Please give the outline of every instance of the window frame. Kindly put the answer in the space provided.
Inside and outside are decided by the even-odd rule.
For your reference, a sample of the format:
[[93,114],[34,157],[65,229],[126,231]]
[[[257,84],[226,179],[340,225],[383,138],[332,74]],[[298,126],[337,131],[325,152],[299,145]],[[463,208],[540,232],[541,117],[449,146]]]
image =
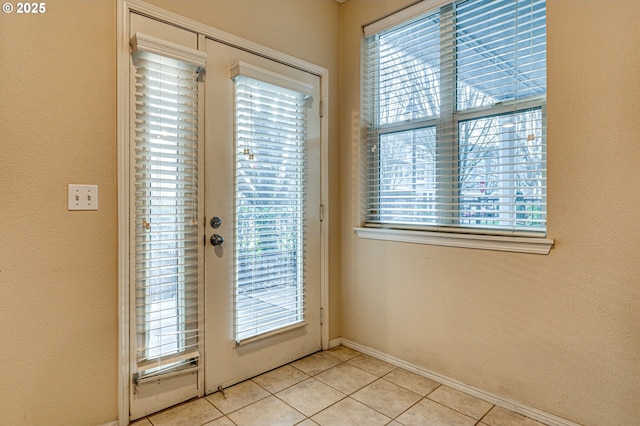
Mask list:
[[[542,126],[542,147],[545,164],[543,175],[546,182],[546,94],[513,99],[487,106],[458,109],[456,67],[456,42],[454,36],[448,44],[439,46],[440,68],[453,70],[447,77],[440,76],[439,85],[441,103],[439,114],[405,122],[379,125],[379,88],[376,83],[374,93],[367,92],[366,79],[362,78],[363,103],[365,114],[363,118],[369,127],[364,136],[363,145],[368,148],[371,140],[379,141],[384,135],[406,131],[445,126],[449,127],[444,144],[437,134],[446,133],[436,130],[435,154],[444,146],[450,161],[456,173],[444,176],[453,179],[459,170],[459,124],[471,120],[506,115],[516,115],[526,111],[540,109]],[[546,223],[543,231],[504,230],[492,228],[447,226],[445,222],[432,225],[394,224],[367,222],[367,212],[362,211],[362,225],[354,229],[359,238],[435,245],[542,254],[548,254],[554,243],[552,239],[546,238]],[[363,27],[365,38],[373,37],[382,32],[435,13],[439,14],[441,34],[444,20],[450,20],[447,25],[455,24],[454,10],[456,2],[439,0],[421,2]],[[365,149],[363,167],[371,171],[379,170],[376,162],[380,164],[381,149],[371,156]],[[364,197],[369,200],[369,191],[366,187],[374,184],[375,177],[363,175]],[[366,52],[363,56],[362,72],[377,75],[378,69],[370,69]],[[446,194],[446,190],[436,195],[437,202],[441,203]],[[456,182],[449,186],[453,192],[458,186]],[[458,196],[449,192],[449,200]],[[546,188],[543,189],[546,204]],[[460,219],[451,219],[458,224]],[[369,209],[368,201],[363,204]],[[368,47],[365,39],[363,46]]]

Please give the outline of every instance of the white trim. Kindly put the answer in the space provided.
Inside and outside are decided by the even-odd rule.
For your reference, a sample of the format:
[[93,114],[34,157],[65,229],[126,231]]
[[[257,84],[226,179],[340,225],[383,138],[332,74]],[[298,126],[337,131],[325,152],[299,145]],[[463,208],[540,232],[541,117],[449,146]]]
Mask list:
[[107,423],[103,425],[100,426],[117,426],[119,425],[118,421],[114,421]]
[[321,230],[320,241],[321,246],[320,263],[321,308],[324,314],[323,320],[321,326],[321,345],[323,349],[329,346],[330,301],[329,292],[329,232],[330,226],[329,177],[329,122],[328,115],[329,93],[329,70],[323,68],[323,72],[320,76],[320,134],[320,198],[322,213],[320,226]]
[[364,36],[367,37],[381,32],[402,23],[407,22],[420,16],[452,2],[454,0],[424,0],[400,10],[363,26]]
[[343,338],[339,337],[330,340],[328,349],[332,349],[338,346],[342,345],[342,339]]
[[435,372],[416,365],[374,349],[343,338],[341,338],[342,345],[409,371],[470,395],[493,404],[518,413],[530,418],[544,423],[549,426],[581,426],[581,425],[527,405],[461,382],[455,379]]
[[130,45],[133,52],[144,51],[185,62],[198,67],[204,67],[206,63],[207,54],[193,49],[190,49],[181,45],[157,38],[143,33],[138,32],[131,37]]
[[543,238],[470,234],[439,232],[406,230],[356,227],[354,230],[359,238],[433,245],[478,249],[548,255],[555,240]]
[[[328,164],[329,160],[328,148],[329,122],[326,112],[329,102],[329,70],[325,68],[295,57],[224,32],[149,4],[139,0],[117,0],[117,125],[118,235],[119,350],[118,405],[119,426],[129,425],[129,384],[130,376],[129,353],[129,181],[128,139],[129,119],[128,111],[129,93],[129,77],[130,33],[129,14],[134,12],[199,34],[199,38],[206,37],[259,55],[310,73],[320,77],[321,107],[326,111],[321,111],[320,133],[321,181],[320,201],[324,208],[324,214],[321,226],[321,306],[326,314],[321,326],[321,344],[323,349],[329,348],[329,240],[329,225],[330,221]],[[120,107],[123,102],[128,106],[125,108]]]
[[118,425],[124,426],[129,424],[129,386],[131,373],[130,366],[130,347],[129,343],[130,323],[129,311],[130,307],[129,286],[129,222],[130,218],[129,205],[129,152],[127,143],[129,136],[129,72],[130,53],[129,38],[129,9],[124,1],[120,0],[117,4],[117,50],[116,54],[117,64],[117,197],[118,223],[118,310],[119,332],[118,340],[119,344],[118,357]]
[[[205,92],[202,79],[200,79],[199,92],[202,96],[202,102],[198,102],[199,110],[199,117],[203,118],[198,122],[198,144],[200,153],[204,153],[205,130],[205,104],[204,100],[205,96]],[[205,246],[199,246],[199,253],[198,264],[201,265],[198,269],[198,294],[205,295]],[[199,335],[204,336],[206,332],[205,319],[205,297],[200,297],[198,303],[198,321],[199,327],[204,332]],[[205,177],[206,171],[204,165],[204,155],[199,155],[198,162],[199,177],[198,188],[205,188]],[[203,396],[205,392],[204,381],[205,383],[204,364],[199,364],[203,367],[198,375],[198,389],[202,390]],[[200,214],[204,213],[205,199],[205,191],[199,191],[198,205],[201,206],[198,213]],[[206,358],[206,346],[203,339],[203,344],[199,345],[200,355],[199,363],[203,363]],[[205,48],[206,40],[203,35],[198,35],[198,46],[201,50]]]
[[281,87],[296,92],[308,95],[311,95],[313,91],[313,86],[286,76],[252,65],[242,61],[239,61],[232,65],[230,71],[232,80],[239,76],[243,76]]

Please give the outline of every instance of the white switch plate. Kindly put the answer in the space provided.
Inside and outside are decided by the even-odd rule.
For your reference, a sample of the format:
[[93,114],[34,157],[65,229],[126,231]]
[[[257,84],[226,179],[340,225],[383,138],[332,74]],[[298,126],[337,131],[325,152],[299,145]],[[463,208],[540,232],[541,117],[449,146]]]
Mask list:
[[68,184],[68,210],[98,210],[98,185],[88,185]]

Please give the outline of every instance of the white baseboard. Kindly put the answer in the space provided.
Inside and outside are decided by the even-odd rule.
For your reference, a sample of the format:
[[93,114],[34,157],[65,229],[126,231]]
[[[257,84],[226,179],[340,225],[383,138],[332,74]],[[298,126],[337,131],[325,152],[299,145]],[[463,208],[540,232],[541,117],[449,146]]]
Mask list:
[[100,426],[117,426],[119,425],[118,421],[114,421],[107,423],[103,425]]
[[466,384],[454,379],[405,361],[374,349],[343,338],[331,339],[331,348],[340,344],[368,355],[402,368],[450,387],[493,404],[518,413],[551,426],[582,426],[578,424],[543,411]]
[[329,349],[332,349],[342,344],[342,338],[340,337],[338,338],[336,338],[329,341]]

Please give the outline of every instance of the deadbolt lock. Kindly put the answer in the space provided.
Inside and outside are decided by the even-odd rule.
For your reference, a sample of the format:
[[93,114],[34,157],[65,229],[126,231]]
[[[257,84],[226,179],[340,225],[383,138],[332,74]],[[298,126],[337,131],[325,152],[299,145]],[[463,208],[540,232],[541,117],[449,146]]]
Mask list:
[[220,227],[222,223],[222,221],[219,217],[215,216],[211,218],[210,223],[210,224],[213,229],[216,229]]

